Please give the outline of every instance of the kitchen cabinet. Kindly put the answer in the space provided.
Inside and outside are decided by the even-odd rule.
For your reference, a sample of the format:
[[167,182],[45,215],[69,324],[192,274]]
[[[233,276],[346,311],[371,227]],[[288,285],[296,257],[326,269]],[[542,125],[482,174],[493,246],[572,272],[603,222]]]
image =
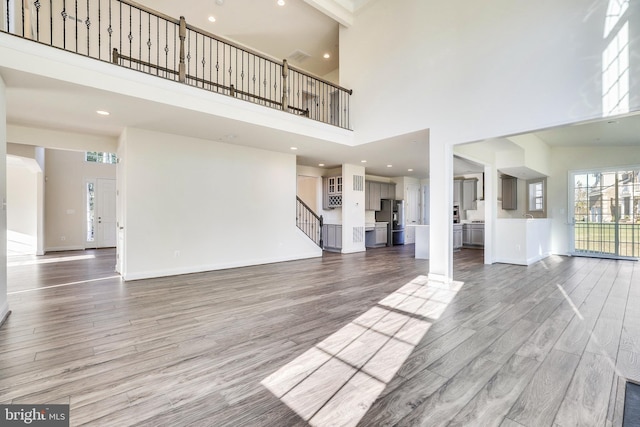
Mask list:
[[366,204],[366,209],[369,210],[380,211],[381,189],[381,183],[369,181],[367,184],[369,196],[369,203]]
[[388,235],[387,231],[388,225],[386,224],[376,224],[375,231],[375,241],[376,245],[385,246],[387,245],[387,239]]
[[464,210],[477,210],[477,179],[466,179],[462,181],[462,191],[461,200],[462,198],[461,209]]
[[501,179],[502,185],[502,210],[517,210],[517,178],[506,175],[502,175]]
[[462,224],[453,224],[453,249],[455,250],[460,249],[463,245],[463,229]]
[[463,184],[463,180],[459,179],[455,179],[454,182],[453,203],[455,205],[461,205],[462,200]]
[[325,177],[323,180],[323,209],[331,209],[343,206],[342,205],[342,176],[334,176],[332,177]]
[[365,185],[365,210],[381,211],[381,199],[395,199],[395,183],[387,183],[372,181],[367,181]]
[[467,224],[463,224],[462,238],[463,242],[463,246],[484,246],[484,223],[469,223]]
[[323,249],[330,251],[341,251],[342,245],[342,226],[339,224],[323,224],[323,242],[324,246]]

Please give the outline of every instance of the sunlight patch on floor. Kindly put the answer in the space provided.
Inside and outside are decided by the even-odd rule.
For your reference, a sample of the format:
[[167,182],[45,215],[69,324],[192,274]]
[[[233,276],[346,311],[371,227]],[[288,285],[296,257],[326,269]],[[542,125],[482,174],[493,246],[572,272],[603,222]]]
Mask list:
[[426,276],[419,276],[383,299],[375,306],[263,380],[262,384],[284,403],[312,426],[336,425],[355,426],[365,414],[436,320],[440,317],[463,283],[455,282],[451,285],[429,282]]
[[30,265],[47,264],[64,262],[73,261],[85,260],[90,259],[95,259],[95,255],[81,255],[77,256],[72,256],[51,258],[37,259],[32,260],[16,261],[8,262],[7,265],[9,267],[24,266]]

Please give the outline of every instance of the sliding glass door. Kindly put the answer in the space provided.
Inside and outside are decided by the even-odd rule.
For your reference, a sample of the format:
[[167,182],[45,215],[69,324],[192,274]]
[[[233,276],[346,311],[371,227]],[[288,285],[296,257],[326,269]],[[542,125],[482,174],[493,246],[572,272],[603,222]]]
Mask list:
[[569,193],[573,241],[573,252],[577,255],[622,258],[635,258],[640,256],[640,167],[634,167],[571,173]]

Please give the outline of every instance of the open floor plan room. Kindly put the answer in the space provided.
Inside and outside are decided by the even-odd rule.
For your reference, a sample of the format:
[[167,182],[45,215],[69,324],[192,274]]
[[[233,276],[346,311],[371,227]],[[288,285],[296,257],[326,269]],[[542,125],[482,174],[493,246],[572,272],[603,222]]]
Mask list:
[[419,425],[538,426],[565,425],[595,426],[622,425],[625,379],[640,380],[640,306],[630,302],[640,297],[640,271],[637,262],[553,256],[528,267],[501,264],[483,265],[480,251],[462,250],[454,255],[454,283],[447,285],[427,280],[428,260],[416,260],[409,244],[349,255],[327,253],[320,258],[172,277],[125,282],[113,274],[114,250],[59,253],[31,259],[9,258],[9,299],[13,312],[0,332],[0,403],[70,404],[70,425],[193,425],[228,426]]

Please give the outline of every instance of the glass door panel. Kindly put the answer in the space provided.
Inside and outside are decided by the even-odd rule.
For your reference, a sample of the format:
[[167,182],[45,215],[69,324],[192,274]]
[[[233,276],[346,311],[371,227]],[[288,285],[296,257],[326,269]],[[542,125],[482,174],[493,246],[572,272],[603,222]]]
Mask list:
[[640,253],[640,218],[639,214],[640,206],[640,185],[638,169],[624,170],[614,170],[573,173],[570,183],[572,187],[569,191],[573,204],[573,233],[574,253],[581,255],[586,255],[616,257],[638,257]]

